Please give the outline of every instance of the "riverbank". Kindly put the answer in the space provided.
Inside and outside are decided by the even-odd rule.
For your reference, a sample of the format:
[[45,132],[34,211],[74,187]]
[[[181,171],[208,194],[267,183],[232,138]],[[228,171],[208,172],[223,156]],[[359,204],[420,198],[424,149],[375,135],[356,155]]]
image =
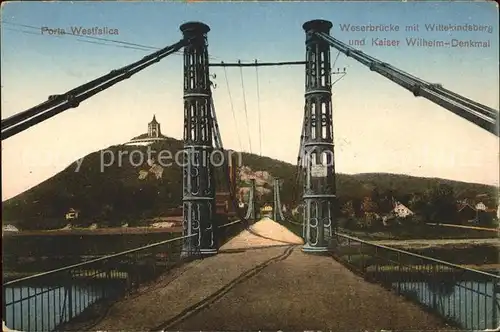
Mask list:
[[104,228],[91,229],[85,228],[64,229],[52,230],[21,231],[17,232],[4,232],[2,237],[12,237],[35,236],[54,236],[87,235],[116,235],[137,234],[178,233],[182,233],[182,226],[175,226],[173,227],[156,228],[154,227],[126,227]]
[[484,239],[418,239],[396,240],[386,240],[370,241],[370,243],[387,246],[402,248],[410,248],[417,249],[421,248],[442,247],[451,247],[455,249],[472,247],[482,245],[496,246],[496,247],[500,246],[500,241],[495,238],[486,238]]
[[407,225],[399,225],[385,228],[369,229],[354,229],[340,228],[339,232],[365,240],[371,241],[378,240],[405,240],[424,239],[428,240],[441,239],[499,239],[499,232],[493,229],[470,227],[455,227],[455,225],[435,224],[409,224]]
[[63,235],[53,234],[14,236],[3,237],[3,270],[21,272],[41,272],[55,269],[112,254],[175,238],[181,235],[180,229],[161,230],[157,232],[145,233],[127,233],[101,234],[97,236],[93,233],[87,234],[75,232]]
[[[414,272],[417,271],[432,271],[433,265],[427,264],[428,265],[423,264],[421,265],[401,266],[393,265],[369,266],[367,269],[368,272],[375,272],[379,273],[390,272],[399,272],[421,274],[421,272]],[[480,265],[476,264],[464,264],[460,267],[490,273],[497,274],[500,268],[500,264],[484,264]],[[435,272],[440,274],[454,272],[456,269],[449,267],[443,266],[439,266],[439,272]],[[456,272],[463,274],[460,270]]]

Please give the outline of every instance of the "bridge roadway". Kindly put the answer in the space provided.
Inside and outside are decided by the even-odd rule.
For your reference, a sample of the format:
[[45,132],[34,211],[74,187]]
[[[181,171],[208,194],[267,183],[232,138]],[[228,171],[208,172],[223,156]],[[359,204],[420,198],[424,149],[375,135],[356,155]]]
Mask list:
[[[326,330],[344,331],[389,329],[394,330],[451,330],[438,318],[425,312],[416,305],[374,284],[366,282],[331,257],[305,254],[299,249],[302,240],[269,218],[254,224],[254,230],[260,237],[244,231],[223,246],[219,255],[188,263],[161,278],[155,284],[144,287],[136,293],[116,303],[88,329],[96,330],[212,330]],[[81,331],[84,327],[80,325],[72,327]],[[279,241],[287,241],[293,244],[286,244]]]

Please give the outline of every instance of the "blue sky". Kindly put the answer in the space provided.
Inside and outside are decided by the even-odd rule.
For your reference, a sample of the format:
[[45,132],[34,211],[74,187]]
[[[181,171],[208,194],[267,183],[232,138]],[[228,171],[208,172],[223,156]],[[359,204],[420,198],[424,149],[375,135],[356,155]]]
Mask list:
[[[303,60],[305,55],[303,23],[312,19],[325,19],[333,22],[332,35],[342,41],[367,38],[367,45],[358,47],[369,54],[426,80],[443,84],[446,88],[498,109],[498,9],[494,3],[422,2],[241,2],[237,3],[131,2],[15,2],[2,5],[2,119],[41,102],[49,95],[63,92],[142,57],[149,52],[83,42],[84,37],[40,35],[40,28],[104,27],[118,29],[119,35],[100,37],[162,48],[181,39],[179,26],[186,21],[200,21],[209,25],[209,52],[214,62]],[[498,139],[428,101],[415,98],[410,93],[353,60],[341,55],[334,66],[347,69],[348,73],[333,89],[333,101],[338,171],[348,173],[383,171],[487,183],[498,183]],[[182,57],[174,55],[84,103],[78,108],[67,112],[4,142],[2,152],[3,177],[10,180],[3,187],[3,199],[21,192],[60,171],[77,158],[110,145],[121,143],[145,131],[147,123],[155,113],[165,135],[182,138]],[[304,75],[302,67],[259,68],[260,101],[257,97],[255,68],[243,69],[252,151],[259,152],[258,109],[262,112],[262,154],[294,163],[298,149],[303,107]],[[228,148],[249,150],[240,73],[239,69],[226,69],[237,118],[236,127],[233,120],[223,69],[213,68],[217,85],[214,96],[224,142]],[[490,40],[490,48],[418,48],[404,45],[407,37],[434,39]],[[493,32],[427,32],[424,24],[466,24],[493,25]],[[400,32],[342,32],[339,25],[391,24],[399,26]],[[379,47],[371,45],[371,38],[400,39],[401,47]],[[45,165],[33,164],[40,154],[49,155]],[[405,26],[419,24],[419,32],[405,32]],[[11,177],[10,171],[23,177]],[[332,48],[332,59],[338,52]]]

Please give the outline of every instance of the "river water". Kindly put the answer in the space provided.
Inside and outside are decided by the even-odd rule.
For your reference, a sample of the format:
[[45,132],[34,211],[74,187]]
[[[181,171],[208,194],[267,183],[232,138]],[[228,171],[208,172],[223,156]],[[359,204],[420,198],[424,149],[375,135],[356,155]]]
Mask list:
[[[400,291],[412,294],[415,299],[429,308],[433,308],[443,316],[447,317],[461,325],[461,327],[467,330],[480,330],[497,328],[500,321],[499,295],[494,296],[494,284],[490,282],[461,281],[446,287],[432,287],[427,283],[423,282],[399,283]],[[398,284],[394,282],[393,287],[397,288]]]
[[5,296],[6,310],[4,319],[7,326],[11,329],[22,331],[52,331],[60,324],[69,320],[71,311],[73,317],[77,316],[87,307],[105,296],[109,296],[113,287],[102,285],[93,285],[91,286],[73,286],[72,289],[68,288],[54,286],[46,287],[39,287],[5,288]]

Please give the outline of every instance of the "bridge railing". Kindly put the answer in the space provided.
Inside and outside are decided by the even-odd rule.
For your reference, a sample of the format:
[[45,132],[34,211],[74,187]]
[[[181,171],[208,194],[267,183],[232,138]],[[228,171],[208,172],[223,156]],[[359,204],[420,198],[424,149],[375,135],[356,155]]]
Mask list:
[[243,221],[239,220],[237,220],[219,226],[218,228],[219,232],[218,234],[219,248],[232,238],[238,234],[245,229],[246,225]]
[[104,305],[106,301],[113,300],[136,288],[143,283],[153,279],[181,261],[180,253],[184,239],[195,236],[195,235],[179,237],[95,259],[65,267],[10,281],[3,284],[3,316],[7,326],[15,330],[28,331],[48,331],[57,329],[60,325],[83,313],[92,314],[90,305],[100,303]]
[[498,275],[464,267],[447,262],[398,249],[376,244],[343,234],[337,233],[332,238],[332,252],[335,257],[363,276],[367,280],[376,282],[418,303],[428,310],[438,314],[452,324],[468,330],[489,329],[494,329],[499,326],[500,306],[500,276]]
[[[110,303],[137,289],[146,282],[152,281],[172,268],[193,257],[185,257],[181,256],[182,247],[185,240],[198,236],[198,233],[188,236],[182,236],[76,264],[3,283],[3,319],[9,328],[22,331],[45,331],[64,330],[64,324],[71,320],[72,329],[83,330],[93,329],[89,324],[102,314]],[[219,244],[223,243],[243,229],[243,222],[237,221],[218,226]]]

